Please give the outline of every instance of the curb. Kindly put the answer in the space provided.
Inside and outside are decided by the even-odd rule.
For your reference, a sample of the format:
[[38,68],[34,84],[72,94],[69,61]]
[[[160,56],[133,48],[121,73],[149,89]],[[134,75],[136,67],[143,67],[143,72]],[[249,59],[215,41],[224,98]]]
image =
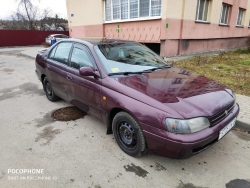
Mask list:
[[36,58],[34,57],[33,56],[21,53],[18,54],[18,55],[29,58],[34,59]]
[[237,120],[235,124],[235,127],[241,129],[246,130],[244,131],[250,132],[250,123],[247,123],[243,121],[239,120]]

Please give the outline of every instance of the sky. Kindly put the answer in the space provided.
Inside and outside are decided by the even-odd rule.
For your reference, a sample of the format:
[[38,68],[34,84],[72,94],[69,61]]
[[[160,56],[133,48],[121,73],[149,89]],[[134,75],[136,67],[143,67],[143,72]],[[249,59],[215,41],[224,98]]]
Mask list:
[[[38,4],[40,8],[41,6],[41,9],[50,8],[55,14],[57,13],[59,17],[66,18],[67,20],[66,2],[65,0],[40,0],[40,3],[39,0],[33,0],[33,2],[37,2],[37,6]],[[6,17],[11,14],[11,12],[15,11],[18,5],[15,0],[0,0],[0,19],[2,19]]]

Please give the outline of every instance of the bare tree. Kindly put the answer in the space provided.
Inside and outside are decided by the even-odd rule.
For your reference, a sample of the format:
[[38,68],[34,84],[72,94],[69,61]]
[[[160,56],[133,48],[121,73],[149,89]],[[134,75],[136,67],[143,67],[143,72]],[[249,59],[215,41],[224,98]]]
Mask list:
[[23,18],[28,21],[29,29],[30,30],[35,30],[34,23],[37,17],[38,9],[38,7],[34,5],[34,1],[32,0],[16,0],[17,3],[18,1],[18,12],[23,13]]
[[59,28],[63,28],[63,30],[66,30],[64,25],[61,23],[67,23],[67,20],[62,19],[57,17],[57,13],[54,17],[53,15],[54,15],[51,9],[48,8],[44,9],[39,9],[39,7],[34,3],[37,2],[35,1],[40,2],[40,0],[15,0],[18,4],[16,11],[12,13],[9,17],[4,20],[6,21],[1,21],[8,29],[15,30],[59,30]]

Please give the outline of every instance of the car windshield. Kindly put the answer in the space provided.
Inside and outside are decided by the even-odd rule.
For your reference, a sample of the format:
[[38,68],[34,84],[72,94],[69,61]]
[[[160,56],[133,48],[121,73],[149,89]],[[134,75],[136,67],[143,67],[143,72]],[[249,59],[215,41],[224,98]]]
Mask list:
[[109,75],[123,73],[129,73],[144,72],[151,70],[151,71],[155,70],[159,68],[165,68],[163,67],[170,65],[166,62],[158,55],[145,46],[139,43],[131,42],[126,42],[124,43],[116,43],[104,44],[100,44],[94,47],[104,66],[106,70]]

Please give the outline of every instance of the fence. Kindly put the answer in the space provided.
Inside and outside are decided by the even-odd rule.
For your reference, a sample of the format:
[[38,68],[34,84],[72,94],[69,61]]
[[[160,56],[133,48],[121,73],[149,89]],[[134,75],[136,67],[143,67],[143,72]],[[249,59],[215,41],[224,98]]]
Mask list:
[[24,30],[0,30],[0,47],[9,46],[18,46],[37,45],[41,45],[42,42],[45,42],[45,39],[48,35],[53,34],[64,34],[68,36],[69,36],[69,32],[67,31],[42,31]]

